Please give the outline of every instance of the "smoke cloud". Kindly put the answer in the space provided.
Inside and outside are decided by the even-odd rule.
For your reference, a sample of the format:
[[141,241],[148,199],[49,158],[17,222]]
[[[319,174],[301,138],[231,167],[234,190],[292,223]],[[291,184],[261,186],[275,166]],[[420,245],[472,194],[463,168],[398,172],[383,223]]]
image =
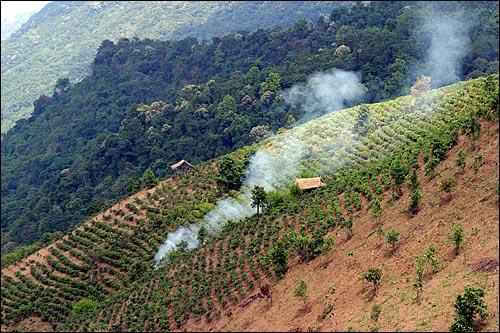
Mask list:
[[462,64],[465,56],[471,43],[468,33],[472,26],[472,22],[468,19],[460,9],[460,4],[457,3],[455,8],[450,11],[448,6],[446,14],[442,9],[438,8],[440,4],[431,2],[423,3],[425,13],[422,24],[424,30],[428,35],[430,39],[430,46],[427,53],[427,61],[422,65],[418,66],[414,69],[415,77],[422,75],[427,76],[431,78],[431,86],[433,89],[455,83],[461,80],[462,74]]
[[[187,241],[189,250],[198,247],[198,232],[202,224],[210,234],[217,235],[229,219],[237,222],[256,213],[256,209],[251,207],[251,191],[254,185],[263,186],[266,192],[288,186],[300,173],[300,164],[307,150],[303,142],[290,134],[293,130],[282,133],[285,144],[271,150],[264,148],[259,149],[251,158],[244,183],[241,190],[242,194],[238,199],[231,198],[220,200],[212,211],[206,214],[202,223],[192,226],[186,225],[169,234],[154,258],[157,268],[162,259],[169,251],[174,250],[181,241]],[[429,48],[426,62],[413,68],[411,72],[414,78],[424,75],[431,77],[432,89],[458,82],[461,76],[461,65],[470,43],[468,32],[472,25],[459,10],[444,13],[432,2],[426,3],[424,19],[421,30],[429,35]],[[334,69],[329,72],[323,72],[312,74],[305,84],[294,86],[285,92],[285,101],[289,106],[301,109],[305,114],[296,121],[296,126],[332,112],[356,105],[364,94],[364,90],[357,73]]]
[[[241,190],[241,195],[237,198],[227,198],[219,201],[213,209],[205,215],[203,222],[193,226],[185,225],[167,236],[167,240],[161,245],[154,258],[156,268],[160,266],[160,262],[170,250],[175,250],[181,241],[187,241],[189,250],[198,247],[198,232],[202,225],[210,235],[217,235],[229,220],[238,222],[256,213],[256,208],[252,207],[251,191],[255,185],[263,187],[266,192],[273,190],[282,190],[292,183],[300,173],[300,163],[304,158],[307,148],[303,141],[293,136],[292,131],[283,132],[280,145],[269,149],[264,147],[259,149],[250,159]],[[302,108],[305,114],[298,122],[302,123],[323,115],[345,108],[348,103],[353,103],[364,94],[358,74],[339,70],[333,70],[326,73],[317,73],[312,75],[305,85],[297,85],[285,92],[285,102],[292,106]]]
[[340,110],[355,104],[364,93],[364,89],[360,82],[359,74],[341,70],[333,70],[326,73],[321,72],[314,74],[310,77],[305,85],[298,85],[294,86],[285,92],[285,101],[293,107],[299,107],[306,113],[296,123],[301,124],[334,111]]

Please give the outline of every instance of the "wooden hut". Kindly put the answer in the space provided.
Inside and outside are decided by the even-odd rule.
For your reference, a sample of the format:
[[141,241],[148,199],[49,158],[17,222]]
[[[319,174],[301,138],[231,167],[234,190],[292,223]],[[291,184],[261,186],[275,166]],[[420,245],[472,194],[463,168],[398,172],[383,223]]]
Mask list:
[[321,178],[322,177],[315,177],[313,178],[299,178],[295,180],[295,183],[303,190],[311,190],[317,188],[326,186],[326,185]]
[[185,160],[184,159],[180,161],[172,165],[171,164],[171,168],[174,172],[179,173],[183,173],[187,171],[191,171],[192,170],[197,171],[196,167],[195,167],[191,164]]

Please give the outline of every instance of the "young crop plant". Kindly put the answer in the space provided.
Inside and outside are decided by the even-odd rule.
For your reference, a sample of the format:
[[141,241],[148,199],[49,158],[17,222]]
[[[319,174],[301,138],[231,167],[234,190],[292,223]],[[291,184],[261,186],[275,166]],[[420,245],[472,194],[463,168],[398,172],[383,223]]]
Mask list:
[[363,278],[368,282],[372,282],[374,286],[374,293],[376,296],[380,282],[381,276],[381,270],[377,268],[370,268],[367,272],[363,274]]
[[442,191],[450,195],[453,187],[457,186],[457,181],[454,177],[450,176],[442,180],[440,187],[441,191]]
[[448,235],[449,239],[454,243],[455,247],[455,251],[456,255],[458,255],[462,244],[464,239],[464,232],[462,226],[459,222],[455,222],[452,229]]
[[392,251],[394,251],[396,247],[396,244],[399,240],[400,233],[395,230],[392,227],[387,233],[386,239],[388,240],[386,241],[392,245]]
[[466,165],[466,154],[463,150],[459,150],[457,153],[457,156],[455,162],[456,166],[460,168],[463,171],[465,169]]
[[293,288],[293,295],[298,298],[299,298],[303,301],[308,312],[312,311],[311,310],[307,302],[309,296],[307,288],[307,284],[304,280],[300,280],[299,284]]
[[432,268],[432,273],[436,273],[439,271],[440,265],[439,261],[436,255],[436,251],[434,245],[432,244],[431,243],[428,249],[425,253],[424,255],[426,262],[430,264]]
[[483,155],[481,154],[477,154],[474,158],[474,160],[472,166],[475,173],[477,173],[478,172],[480,167],[482,166],[483,162]]
[[424,268],[425,262],[425,258],[419,255],[416,258],[417,269],[416,267],[417,278],[413,283],[413,287],[416,293],[416,300],[419,304],[420,302],[420,297],[423,291],[423,287],[425,271]]
[[410,194],[410,204],[408,208],[409,211],[412,216],[416,215],[420,209],[419,205],[420,205],[422,199],[422,195],[419,189],[417,188],[413,190],[412,190]]
[[450,332],[475,332],[474,321],[478,314],[481,320],[485,320],[489,315],[487,309],[487,305],[482,298],[485,294],[483,289],[479,287],[477,288],[469,285],[465,286],[465,291],[463,295],[458,295],[453,305],[455,309],[456,315],[450,327]]
[[373,322],[373,323],[371,326],[371,332],[378,332],[379,328],[378,326],[378,322],[382,308],[383,307],[379,304],[374,304],[372,307],[370,317]]
[[379,196],[378,196],[374,198],[372,202],[369,206],[369,209],[371,210],[373,218],[377,218],[383,215],[384,211],[383,206],[382,208],[381,200]]
[[288,255],[285,248],[283,242],[277,242],[274,248],[268,250],[267,256],[272,266],[276,276],[281,279],[288,270],[287,263],[288,265]]

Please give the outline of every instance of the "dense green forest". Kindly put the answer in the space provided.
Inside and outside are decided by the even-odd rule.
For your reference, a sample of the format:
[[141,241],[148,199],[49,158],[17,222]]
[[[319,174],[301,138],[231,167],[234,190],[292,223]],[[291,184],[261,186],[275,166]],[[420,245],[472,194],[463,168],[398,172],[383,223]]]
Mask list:
[[[288,29],[276,27],[215,37],[208,41],[199,41],[195,38],[165,41],[125,37],[115,42],[106,39],[100,45],[92,65],[92,74],[76,84],[63,77],[55,83],[53,95],[39,97],[34,103],[33,117],[20,121],[2,138],[2,253],[8,253],[20,245],[33,243],[46,233],[64,231],[111,205],[116,200],[145,187],[149,175],[160,178],[171,175],[170,165],[184,159],[196,164],[228,153],[290,128],[305,115],[304,105],[287,103],[287,93],[296,85],[304,84],[311,75],[318,72],[330,73],[333,69],[357,72],[365,93],[344,106],[383,101],[407,94],[420,75],[429,75],[432,87],[498,72],[498,2],[435,3],[429,8],[422,2],[372,2],[368,5],[358,2],[351,9],[344,7],[333,8],[328,18],[320,17],[313,23],[301,19]],[[452,67],[444,77],[436,71],[445,51],[451,51],[460,66]],[[445,12],[450,26],[440,26],[434,20]],[[445,32],[452,42],[444,45],[452,50],[439,49]],[[432,57],[434,50],[441,51],[440,57]]]
[[103,40],[108,39],[117,42],[121,37],[129,38],[138,37],[164,40],[194,37],[203,40],[226,33],[235,33],[243,30],[254,31],[260,28],[271,28],[277,26],[288,28],[300,19],[315,20],[321,15],[328,16],[333,6],[350,6],[352,2],[346,1],[182,1],[53,1],[35,15],[19,30],[2,43],[1,61],[2,87],[1,113],[2,117],[1,132],[4,133],[15,124],[16,120],[28,117],[33,111],[33,102],[40,94],[51,94],[55,83],[59,77],[66,77],[75,83],[90,73],[90,65],[95,56],[96,50]]

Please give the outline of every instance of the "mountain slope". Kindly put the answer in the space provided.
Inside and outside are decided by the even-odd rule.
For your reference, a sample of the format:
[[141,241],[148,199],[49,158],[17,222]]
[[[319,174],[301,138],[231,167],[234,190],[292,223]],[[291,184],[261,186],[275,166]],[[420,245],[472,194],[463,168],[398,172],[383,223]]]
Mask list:
[[[261,148],[247,147],[230,154],[236,163],[257,171],[257,184],[272,184],[279,189],[262,215],[240,215],[241,211],[229,209],[246,200],[221,195],[217,188],[217,168],[221,165],[219,159],[198,165],[199,172],[180,174],[164,180],[155,188],[140,192],[81,225],[69,235],[25,259],[2,269],[2,329],[33,327],[66,331],[83,330],[112,331],[144,330],[148,331],[185,330],[303,330],[318,328],[323,331],[371,328],[369,313],[373,304],[382,304],[379,327],[389,330],[446,330],[453,316],[451,304],[466,282],[483,287],[492,316],[483,328],[493,332],[498,326],[498,265],[498,74],[382,103],[359,106],[332,113],[294,128],[262,143]],[[440,265],[437,273],[426,274],[420,304],[414,303],[415,257],[426,252],[432,242]],[[299,194],[286,189],[295,176],[322,174],[327,186],[309,193]],[[275,266],[270,263],[268,250],[277,248],[280,241],[287,244],[288,270],[281,280],[275,276]],[[409,180],[415,169],[422,197],[417,215],[409,215]],[[372,298],[372,286],[356,279],[370,267],[382,268],[382,277],[378,295]],[[181,240],[191,241],[201,234],[185,223],[204,225],[209,232],[204,245],[189,251],[183,250]],[[466,239],[457,256],[447,235],[456,220],[462,224]],[[244,309],[240,305],[258,292],[259,282],[270,281],[273,292],[272,306],[258,297]],[[156,252],[167,237],[177,245],[177,251],[170,252],[163,266],[154,269]],[[306,280],[310,293],[307,303],[312,311],[304,312],[304,304],[291,293],[301,278]],[[330,295],[336,316],[316,321],[326,305],[320,301],[335,285],[336,291]],[[395,250],[377,232],[377,224],[386,234],[391,227],[401,234]],[[257,168],[259,157],[267,157],[264,166],[278,165],[276,178],[269,179],[273,170]],[[302,140],[305,148],[301,159],[296,160],[288,153]],[[457,184],[448,195],[441,190],[443,180],[456,178]],[[301,252],[298,240],[315,243],[314,252]],[[460,150],[465,154],[465,169],[456,165]],[[243,194],[251,188],[253,182],[245,182],[241,190]],[[217,213],[236,214],[212,219]],[[293,172],[284,168],[293,164],[297,167]]]
[[[301,20],[288,30],[276,28],[214,37],[212,43],[199,42],[194,38],[172,41],[121,38],[118,42],[103,41],[92,64],[93,74],[74,85],[61,78],[52,97],[42,96],[34,102],[34,113],[29,119],[21,121],[2,137],[2,252],[10,252],[22,245],[29,245],[52,232],[65,231],[125,195],[140,182],[140,177],[150,168],[156,176],[165,177],[170,171],[169,166],[184,158],[195,164],[227,153],[293,124],[317,98],[329,105],[316,108],[320,112],[336,107],[337,101],[330,100],[340,95],[319,94],[312,98],[303,94],[319,83],[334,85],[343,79],[332,80],[328,73],[339,68],[355,72],[366,93],[351,105],[390,99],[410,92],[410,83],[417,81],[419,73],[430,76],[432,85],[442,82],[441,67],[455,66],[465,55],[464,64],[448,72],[447,78],[484,76],[499,57],[494,45],[486,55],[483,47],[497,32],[493,26],[497,2],[456,4],[438,3],[443,8],[427,8],[424,2],[358,2],[349,11],[343,7],[333,9],[330,18],[319,19],[316,25]],[[459,29],[448,30],[441,26],[436,30],[433,18],[439,18],[443,9]],[[469,30],[464,30],[465,21],[475,19],[479,23]],[[432,57],[437,47],[447,57]],[[450,44],[443,45],[441,39],[451,34]],[[424,66],[422,72],[414,71],[418,66]],[[347,95],[357,89],[345,89]],[[470,48],[465,46],[474,37]]]
[[180,1],[101,1],[53,1],[35,15],[7,40],[2,43],[1,61],[2,87],[2,101],[1,105],[2,123],[1,132],[5,133],[19,119],[28,117],[33,111],[33,101],[43,94],[51,95],[58,78],[69,78],[71,82],[77,82],[90,72],[90,65],[98,47],[106,39],[117,41],[121,38],[148,38],[165,40],[192,37],[210,39],[223,33],[234,33],[245,30],[250,31],[278,26],[288,28],[301,18],[315,22],[320,15],[328,15],[333,7],[347,5],[351,2],[321,1],[293,2],[271,1],[210,1],[202,2]]
[[30,16],[34,14],[36,12],[30,12],[28,13],[24,13],[18,14],[14,16],[2,18],[1,21],[1,38],[2,44],[5,39],[6,39],[14,32],[18,30],[30,17]]
[[[411,218],[406,211],[411,199],[408,191],[394,204],[390,204],[390,194],[383,200],[384,214],[376,221],[369,212],[362,211],[354,222],[354,236],[347,241],[346,233],[341,230],[331,233],[335,240],[333,248],[329,253],[309,262],[292,266],[283,280],[267,279],[273,284],[272,306],[264,299],[258,298],[246,307],[242,306],[245,300],[226,308],[220,319],[209,323],[192,319],[182,328],[188,331],[264,332],[316,331],[320,332],[349,331],[368,332],[376,328],[382,332],[447,332],[456,315],[453,303],[458,295],[463,293],[466,285],[483,288],[486,292],[484,299],[491,316],[477,327],[479,332],[494,332],[499,330],[499,237],[499,203],[498,198],[499,154],[499,123],[482,123],[482,136],[474,141],[464,135],[460,136],[458,143],[436,169],[437,176],[433,179],[426,177],[423,171],[424,164],[418,174],[423,198],[419,213]],[[418,302],[413,284],[417,279],[416,255],[425,255],[432,243],[436,251],[436,256],[440,263],[439,271],[433,274],[430,267],[426,267],[422,296]],[[455,222],[460,222],[466,235],[460,254],[456,256],[453,243],[448,236]],[[373,297],[373,285],[360,278],[371,268],[381,268],[382,276],[377,295]],[[302,279],[307,283],[309,293],[307,302],[311,309],[308,313],[303,302],[293,295],[293,290]],[[378,222],[386,234],[392,228],[401,234],[395,252],[384,236],[377,233]],[[450,176],[458,177],[458,183],[449,196],[440,190],[442,180]],[[455,162],[459,150],[464,150],[468,154],[466,172],[460,171]],[[476,174],[472,167],[475,154],[482,154],[484,163]],[[376,305],[381,305],[377,323],[370,318]],[[322,320],[321,316],[329,301],[334,309]],[[260,289],[256,288],[246,295],[258,293]],[[332,285],[337,291],[331,293]]]

